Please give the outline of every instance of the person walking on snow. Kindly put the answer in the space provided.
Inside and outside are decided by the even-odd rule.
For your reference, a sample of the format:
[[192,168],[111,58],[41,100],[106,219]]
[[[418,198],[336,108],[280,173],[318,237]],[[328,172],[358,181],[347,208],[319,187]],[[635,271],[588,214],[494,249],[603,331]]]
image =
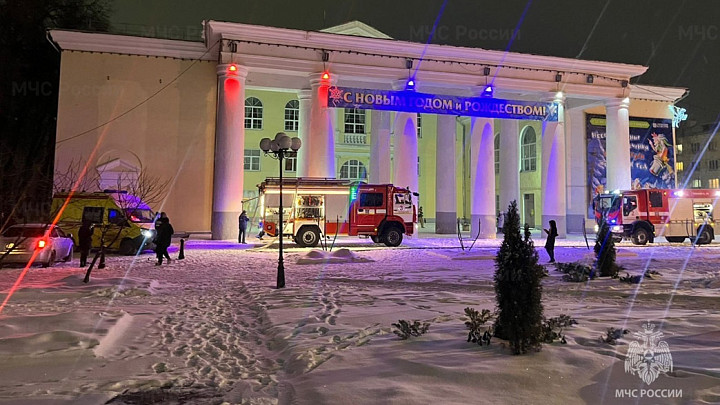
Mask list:
[[243,210],[240,215],[239,218],[239,226],[238,243],[242,244],[246,243],[245,239],[247,228],[247,223],[249,222],[249,218],[247,215],[245,210]]
[[556,220],[549,220],[550,229],[544,229],[548,236],[546,241],[545,248],[550,258],[550,263],[555,263],[554,252],[555,239],[558,235],[556,224]]
[[168,253],[168,248],[171,244],[171,240],[174,230],[165,212],[162,212],[157,220],[155,224],[156,232],[156,236],[155,240],[157,261],[155,265],[157,266],[161,265],[164,256],[167,260],[168,265],[171,261],[170,257]]
[[84,220],[78,232],[78,241],[80,253],[80,267],[85,267],[87,264],[87,260],[91,246],[93,232],[94,228],[91,222],[87,220]]

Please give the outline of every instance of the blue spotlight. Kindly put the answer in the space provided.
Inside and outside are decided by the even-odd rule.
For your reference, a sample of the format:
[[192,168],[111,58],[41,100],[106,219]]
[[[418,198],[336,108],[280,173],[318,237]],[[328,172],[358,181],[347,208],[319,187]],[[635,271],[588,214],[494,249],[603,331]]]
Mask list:
[[493,88],[491,85],[486,85],[484,89],[483,90],[482,95],[486,97],[492,97],[494,89]]

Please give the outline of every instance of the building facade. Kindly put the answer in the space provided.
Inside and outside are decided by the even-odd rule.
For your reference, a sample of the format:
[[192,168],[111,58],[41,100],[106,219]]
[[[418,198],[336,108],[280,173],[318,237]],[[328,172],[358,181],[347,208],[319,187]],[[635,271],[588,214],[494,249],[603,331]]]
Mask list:
[[[395,184],[417,190],[427,220],[435,223],[437,233],[455,233],[458,218],[469,224],[473,235],[494,238],[496,213],[516,199],[523,221],[537,228],[554,218],[561,234],[582,231],[592,193],[597,188],[587,176],[596,168],[588,166],[590,117],[603,116],[603,188],[624,189],[633,187],[632,117],[672,120],[671,105],[685,93],[684,89],[629,84],[630,79],[646,71],[644,66],[561,58],[397,41],[359,22],[314,32],[233,23],[206,21],[203,43],[55,30],[50,35],[62,51],[55,171],[77,160],[85,161],[89,170],[108,167],[137,168],[171,180],[169,194],[160,208],[172,217],[175,228],[191,232],[210,231],[217,240],[235,238],[238,214],[243,208],[253,215],[258,182],[278,175],[279,163],[260,152],[259,140],[283,131],[304,141],[297,158],[284,163],[284,176],[322,177]],[[492,100],[512,100],[516,103],[547,103],[557,110],[556,120],[501,118],[490,116],[369,108],[335,108],[328,101],[329,89],[365,89],[392,95],[407,90],[409,78],[414,81],[413,92],[475,102],[483,97],[488,85],[492,87]],[[664,136],[673,145],[673,129]]]
[[678,158],[677,166],[679,181],[679,186],[686,188],[709,188],[720,189],[720,140],[716,138],[717,126],[713,124],[705,124],[689,128],[678,134],[677,154]]

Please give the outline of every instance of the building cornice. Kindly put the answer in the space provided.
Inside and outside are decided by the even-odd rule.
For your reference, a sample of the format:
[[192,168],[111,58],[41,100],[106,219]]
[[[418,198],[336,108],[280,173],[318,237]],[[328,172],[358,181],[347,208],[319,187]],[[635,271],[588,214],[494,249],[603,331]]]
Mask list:
[[457,63],[482,64],[515,68],[591,74],[625,80],[642,74],[647,70],[647,66],[608,62],[583,60],[472,48],[432,44],[428,45],[400,40],[341,35],[323,32],[308,31],[235,23],[212,21],[204,22],[206,44],[213,44],[220,40],[255,41],[255,42],[318,49],[325,49],[329,51],[376,54],[402,58],[423,59],[434,59]]
[[217,60],[217,50],[208,50],[203,42],[197,42],[139,37],[122,35],[59,30],[50,30],[50,34],[53,40],[63,50],[94,52],[163,57],[186,59]]
[[645,85],[631,85],[631,88],[629,96],[632,99],[642,99],[654,101],[659,101],[673,103],[682,98],[686,94],[687,90],[686,88],[669,87]]

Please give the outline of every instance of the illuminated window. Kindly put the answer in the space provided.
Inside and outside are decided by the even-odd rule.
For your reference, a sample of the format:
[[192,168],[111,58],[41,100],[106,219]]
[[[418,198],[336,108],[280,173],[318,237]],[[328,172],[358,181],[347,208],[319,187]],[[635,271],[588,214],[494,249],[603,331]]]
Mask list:
[[676,147],[676,153],[679,154],[677,155],[682,154],[683,149],[683,145],[681,144],[677,144]]
[[260,171],[260,156],[261,150],[244,149],[244,170],[253,171]]
[[254,97],[250,97],[245,100],[245,129],[262,129],[263,107],[262,102],[258,99]]
[[701,180],[699,179],[693,179],[692,183],[692,187],[695,188],[700,188],[702,187]]
[[290,172],[296,172],[297,170],[297,157],[288,157],[286,158],[285,159],[285,171]]
[[365,167],[361,161],[355,160],[346,161],[341,167],[339,178],[342,179],[359,180],[363,180],[367,178],[367,175]]
[[292,100],[285,104],[284,119],[284,127],[285,131],[298,131],[299,119],[299,100]]
[[709,179],[708,184],[708,188],[720,188],[720,179],[716,178],[714,179]]
[[681,161],[677,161],[676,164],[676,170],[679,171],[683,171],[684,169],[684,163]]
[[521,138],[521,171],[527,172],[536,170],[536,135],[535,130],[531,127],[526,127],[523,131]]
[[499,147],[500,149],[499,138],[499,133],[495,135],[494,140],[494,172],[495,174],[499,174],[500,170],[500,161],[499,163],[500,152]]
[[345,133],[354,134],[365,134],[365,111],[361,109],[349,108],[345,110],[344,118],[345,128]]
[[422,117],[420,113],[418,113],[417,116],[417,136],[418,138],[422,138]]

